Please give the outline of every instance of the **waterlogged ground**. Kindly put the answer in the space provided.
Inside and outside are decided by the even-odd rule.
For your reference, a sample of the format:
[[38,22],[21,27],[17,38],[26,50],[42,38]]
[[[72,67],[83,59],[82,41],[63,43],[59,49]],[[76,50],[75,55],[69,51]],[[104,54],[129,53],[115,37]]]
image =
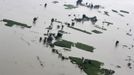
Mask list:
[[[74,27],[90,32],[92,34],[88,34],[65,26],[63,30],[69,34],[64,34],[62,38],[63,39],[74,42],[75,43],[79,42],[88,45],[92,46],[95,48],[93,52],[90,52],[73,47],[69,50],[64,50],[60,47],[55,47],[63,56],[67,57],[71,56],[81,58],[83,57],[87,59],[96,60],[104,63],[103,69],[110,69],[115,71],[114,75],[134,75],[134,47],[133,49],[134,41],[134,25],[133,27],[134,21],[134,11],[133,6],[134,8],[133,0],[96,0],[91,1],[87,0],[83,0],[83,3],[90,2],[90,3],[102,5],[105,8],[101,9],[90,9],[84,6],[79,6],[78,8],[70,9],[65,9],[64,4],[68,4],[75,5],[76,0],[56,0],[59,2],[52,2],[55,0],[0,0],[0,20],[7,19],[26,24],[33,27],[29,28],[23,28],[19,26],[15,25],[11,27],[5,25],[6,23],[1,21],[0,24],[0,75],[56,75],[86,75],[85,71],[81,71],[79,67],[73,64],[68,60],[61,60],[58,55],[52,52],[52,48],[46,46],[39,42],[39,37],[44,37],[44,33],[48,33],[46,27],[50,26],[51,18],[56,18],[58,21],[71,23],[71,19],[74,18],[74,13],[78,19],[84,14],[90,17],[97,16],[98,20],[96,24],[94,25],[89,21],[82,23],[76,23]],[[54,23],[54,28],[51,32],[57,33],[56,25],[60,25],[60,23]],[[33,17],[38,17],[36,24],[32,24]],[[100,34],[98,34],[92,31],[97,30],[103,32]],[[107,26],[107,22],[103,24],[103,21],[107,21],[113,23]],[[118,47],[115,47],[116,40],[119,40],[119,43]],[[120,10],[124,10],[129,12],[129,14],[127,13],[120,12]],[[49,3],[45,9],[44,7],[44,3]],[[108,11],[108,15],[103,13]],[[130,67],[128,67],[128,63],[131,63]],[[116,10],[118,12],[113,12],[112,10]],[[105,30],[101,29],[100,27],[107,29]],[[67,15],[71,15],[70,17]]]

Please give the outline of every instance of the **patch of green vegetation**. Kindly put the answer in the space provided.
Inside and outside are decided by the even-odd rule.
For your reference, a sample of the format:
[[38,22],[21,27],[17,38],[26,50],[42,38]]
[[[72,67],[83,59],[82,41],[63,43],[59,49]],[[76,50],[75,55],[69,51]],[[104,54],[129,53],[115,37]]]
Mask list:
[[67,48],[71,48],[72,45],[73,47],[74,43],[66,40],[62,40],[60,41],[56,41],[54,44],[54,45]]
[[7,23],[4,25],[11,27],[15,25],[28,28],[31,28],[31,26],[29,26],[26,24],[20,23],[12,20],[6,19],[2,19],[4,20],[2,21]]
[[76,6],[69,4],[65,4],[63,5],[67,8],[64,9],[75,9],[76,7]]
[[97,34],[101,34],[102,32],[97,30],[93,30],[91,31]]
[[77,48],[87,51],[93,52],[93,51],[95,48],[91,46],[88,46],[88,45],[77,42],[75,45]]
[[88,34],[92,34],[91,33],[85,30],[84,30],[77,28],[69,26],[69,28],[70,28],[83,32]]
[[100,67],[104,65],[103,63],[95,60],[83,59],[82,59],[75,57],[69,57],[71,61],[73,64],[77,64],[80,69],[84,71],[87,75],[113,75],[114,73],[114,71],[112,70],[110,70],[102,68]]
[[87,51],[93,52],[93,51],[95,48],[91,46],[89,46],[85,44],[80,43],[78,42],[74,44],[73,42],[65,40],[62,40],[54,42],[54,45],[61,47],[69,48],[69,49],[73,46],[74,47],[75,46],[77,48]]

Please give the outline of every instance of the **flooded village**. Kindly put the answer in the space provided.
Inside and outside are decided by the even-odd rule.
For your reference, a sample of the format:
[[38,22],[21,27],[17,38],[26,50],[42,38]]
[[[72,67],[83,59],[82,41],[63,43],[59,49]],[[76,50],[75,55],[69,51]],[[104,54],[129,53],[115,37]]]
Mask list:
[[133,0],[127,1],[128,0],[121,1],[123,0],[0,0],[0,60],[0,75],[133,75],[134,73],[134,25],[133,27],[134,21],[134,5]]

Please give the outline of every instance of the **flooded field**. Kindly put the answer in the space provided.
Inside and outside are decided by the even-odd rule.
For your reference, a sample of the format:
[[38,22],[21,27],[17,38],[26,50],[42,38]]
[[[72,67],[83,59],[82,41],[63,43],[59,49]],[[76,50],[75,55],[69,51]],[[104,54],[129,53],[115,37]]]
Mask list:
[[133,0],[91,0],[48,0],[0,0],[0,60],[0,75],[133,75],[134,73],[134,20],[134,4]]

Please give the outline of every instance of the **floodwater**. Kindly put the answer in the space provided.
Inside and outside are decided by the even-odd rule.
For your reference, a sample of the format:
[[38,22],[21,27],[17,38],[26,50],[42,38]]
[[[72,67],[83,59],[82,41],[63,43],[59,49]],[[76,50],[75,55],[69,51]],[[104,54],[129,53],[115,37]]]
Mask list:
[[[16,26],[12,27],[8,27],[3,24],[5,24],[4,22],[0,22],[0,75],[86,75],[85,73],[80,70],[77,66],[73,64],[68,60],[63,61],[57,57],[59,56],[51,52],[51,48],[45,46],[41,43],[39,43],[39,37],[43,37],[45,35],[42,35],[48,31],[44,29],[50,25],[51,18],[56,18],[60,21],[65,22],[70,22],[71,17],[68,17],[68,14],[76,14],[77,17],[79,17],[83,14],[87,14],[86,15],[91,17],[93,16],[97,16],[98,20],[99,21],[95,24],[107,28],[107,31],[95,28],[90,22],[85,22],[84,24],[80,23],[76,23],[76,27],[90,32],[95,29],[103,32],[103,34],[98,34],[92,33],[91,35],[87,34],[74,30],[65,27],[64,30],[72,34],[67,34],[63,35],[63,39],[64,39],[75,42],[81,42],[95,47],[96,48],[93,53],[87,52],[73,47],[70,52],[66,51],[65,51],[61,48],[58,50],[65,56],[84,57],[90,59],[98,60],[99,61],[104,62],[105,65],[103,67],[110,69],[115,70],[115,74],[113,75],[133,75],[134,73],[134,48],[132,48],[132,45],[134,45],[134,25],[133,27],[134,21],[134,1],[132,0],[97,0],[93,0],[92,3],[95,4],[99,4],[105,7],[104,9],[95,9],[91,10],[88,8],[80,6],[79,8],[74,9],[70,10],[68,9],[64,9],[64,4],[75,4],[75,0],[56,0],[60,2],[56,4],[55,4],[51,2],[55,0],[0,0],[0,20],[5,19],[9,19],[24,23],[25,23],[32,26],[31,30],[26,28],[22,29]],[[112,12],[111,9],[120,10],[125,10],[130,12],[130,14],[121,13],[125,16],[123,17],[121,16],[116,13]],[[130,69],[127,65],[128,61],[125,60],[128,59],[128,56],[131,56],[132,61],[130,61],[132,64],[132,69]],[[108,26],[104,24],[103,26],[102,22],[102,21],[106,20],[115,24]],[[33,17],[39,17],[36,24],[34,25],[33,26],[32,21]],[[111,16],[107,16],[102,13],[98,13],[98,11],[108,11],[110,15]],[[38,56],[42,62],[44,66],[42,67],[37,59]],[[118,39],[120,42],[118,47],[115,47],[115,43]],[[48,3],[47,8],[43,8],[45,3]],[[82,0],[85,2],[83,3],[90,2],[90,0]],[[132,36],[129,36],[125,34],[128,33],[132,34]],[[117,65],[121,66],[121,68],[116,68]],[[52,32],[56,32],[55,28]],[[123,47],[123,45],[127,45],[127,47]],[[56,26],[59,23],[55,23]],[[131,32],[129,31],[131,28]]]

